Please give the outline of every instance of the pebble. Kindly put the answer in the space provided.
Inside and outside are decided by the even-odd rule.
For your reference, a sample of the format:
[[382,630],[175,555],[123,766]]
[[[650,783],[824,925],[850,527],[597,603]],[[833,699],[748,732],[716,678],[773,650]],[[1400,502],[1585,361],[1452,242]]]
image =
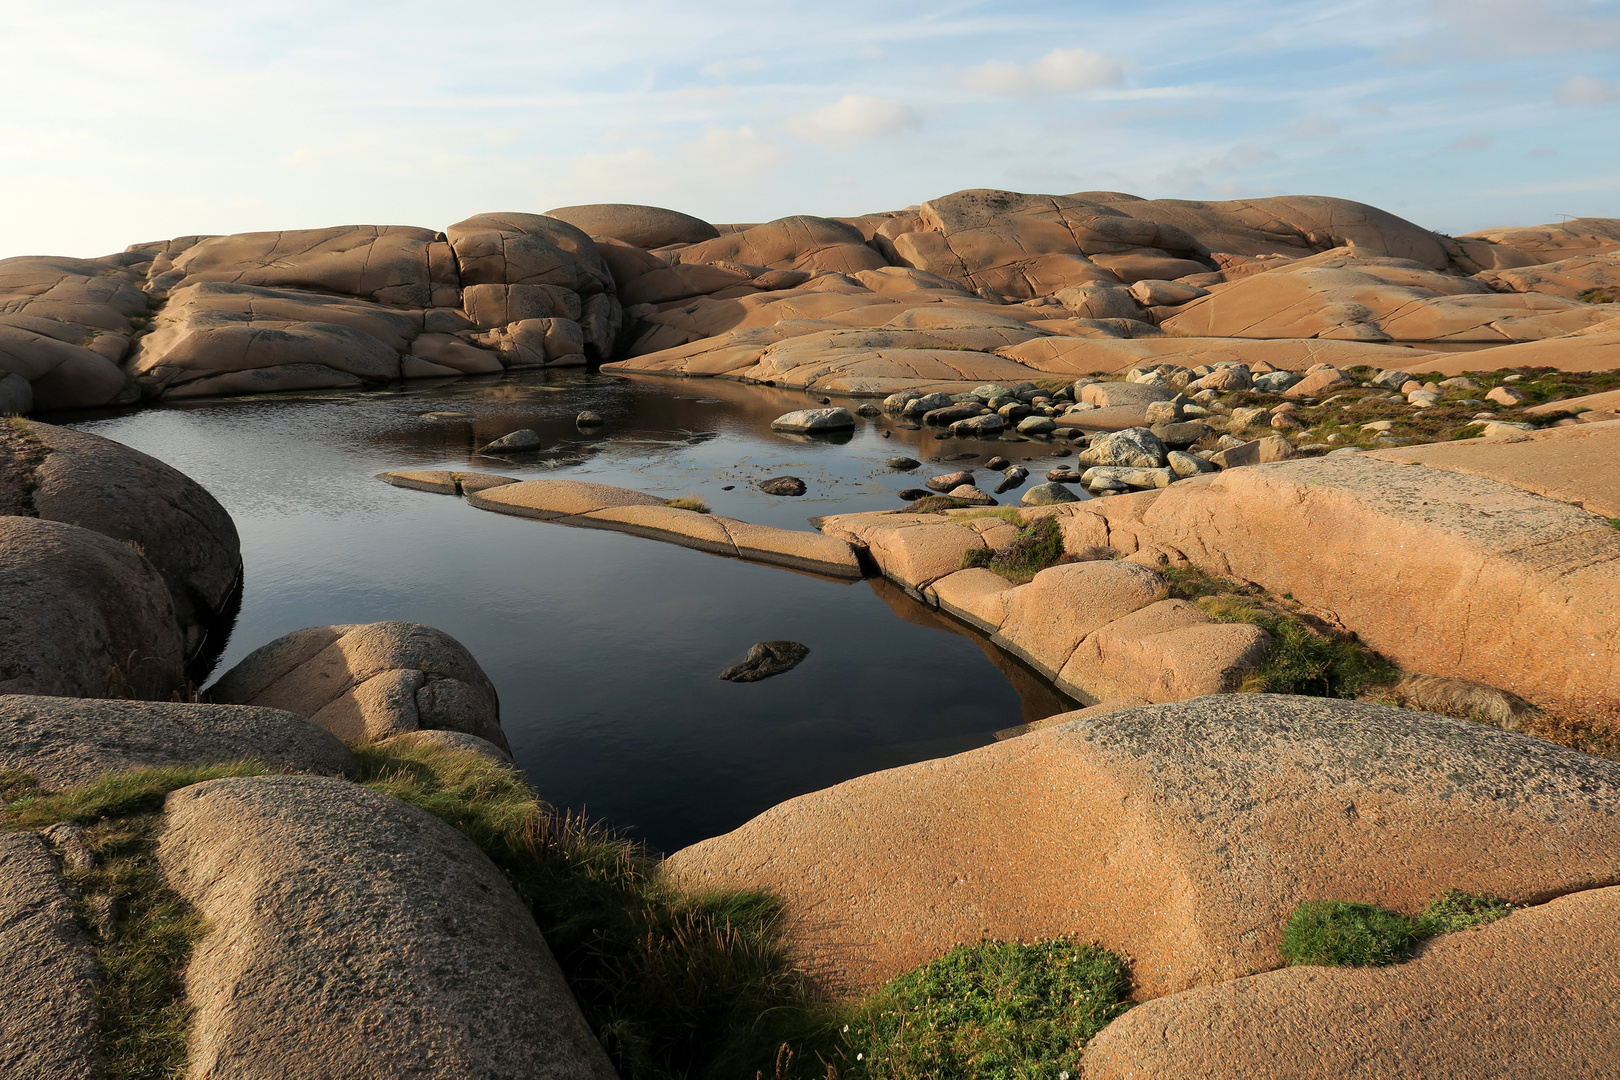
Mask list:
[[886,459],[885,464],[888,468],[899,470],[909,470],[919,468],[920,462],[913,458],[902,456],[897,456]]
[[576,425],[582,427],[602,426],[605,422],[599,414],[593,411],[586,410],[579,413],[576,417]]
[[542,441],[537,432],[531,429],[520,429],[493,441],[482,448],[484,452],[520,451],[538,448],[542,445]]

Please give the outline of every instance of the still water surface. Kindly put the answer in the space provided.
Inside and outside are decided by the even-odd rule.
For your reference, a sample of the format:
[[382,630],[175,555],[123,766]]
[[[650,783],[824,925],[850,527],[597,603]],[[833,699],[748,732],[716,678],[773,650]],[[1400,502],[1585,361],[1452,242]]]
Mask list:
[[[814,440],[769,432],[771,418],[818,403],[801,393],[718,382],[615,377],[580,372],[410,385],[396,391],[214,401],[79,418],[72,423],[169,462],[207,487],[231,513],[241,534],[245,571],[243,606],[217,672],[280,635],[310,625],[406,619],[445,629],[469,648],[495,683],[514,756],[546,798],[631,830],[664,852],[731,829],[773,804],[857,775],[985,745],[997,729],[1073,707],[1037,676],[880,579],[850,584],[723,558],[623,534],[571,528],[478,511],[455,498],[392,487],[372,477],[384,470],[448,468],[583,479],[669,496],[697,494],[719,514],[802,530],[811,516],[902,506],[896,496],[960,454],[1028,459],[1035,483],[1056,460],[1044,443],[936,441],[931,431],[900,430],[889,418],[864,419],[852,438]],[[808,644],[810,657],[786,675],[748,685],[716,678],[758,641],[783,638]],[[476,447],[524,426],[540,432],[546,451],[502,460],[478,455]],[[784,473],[805,479],[808,495],[789,499],[760,492],[757,481]],[[893,473],[882,461],[900,453],[925,461],[917,473]],[[604,416],[605,426],[582,432],[573,417],[588,407]],[[435,409],[468,413],[469,419],[426,420]]]

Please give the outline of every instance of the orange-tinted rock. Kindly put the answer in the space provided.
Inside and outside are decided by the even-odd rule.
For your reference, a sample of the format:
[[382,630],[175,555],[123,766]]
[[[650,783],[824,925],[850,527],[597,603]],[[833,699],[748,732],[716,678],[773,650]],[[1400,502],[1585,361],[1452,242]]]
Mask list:
[[615,289],[613,278],[587,233],[559,219],[526,213],[504,212],[477,215],[445,229],[459,269],[460,284],[553,285],[584,295]]
[[1595,291],[1610,293],[1616,299],[1620,299],[1620,252],[1606,255],[1584,255],[1540,265],[1484,272],[1477,276],[1501,292],[1542,292],[1565,297],[1578,298],[1587,293]]
[[1493,371],[1525,367],[1549,367],[1572,372],[1605,371],[1614,369],[1617,363],[1616,351],[1620,346],[1620,320],[1611,320],[1612,326],[1608,323],[1598,324],[1593,333],[1577,333],[1567,336],[1460,353],[1434,353],[1411,359],[1397,366],[1405,370],[1439,376],[1455,375],[1470,371]]
[[1494,893],[1521,904],[1617,881],[1614,847],[1620,838],[1620,765],[1472,722],[1349,701],[1266,695],[1228,694],[1095,716],[969,752],[862,777],[780,804],[735,831],[679,851],[664,864],[675,882],[695,889],[765,889],[783,898],[790,933],[809,958],[846,984],[866,988],[981,937],[1024,940],[1073,935],[1130,957],[1137,994],[1148,998],[1280,967],[1279,929],[1299,902],[1333,896],[1413,913],[1448,888]]
[[887,260],[866,245],[859,230],[838,221],[808,216],[784,218],[676,250],[671,255],[682,264],[730,262],[773,268],[851,274],[886,266]]
[[1595,514],[1488,478],[1420,465],[1397,464],[1368,454],[1280,462],[1189,479],[1165,489],[1142,517],[1154,541],[1208,572],[1258,583],[1274,593],[1291,593],[1309,609],[1328,614],[1371,647],[1410,670],[1459,677],[1510,690],[1535,703],[1578,714],[1620,712],[1620,533]]
[[1478,239],[1520,252],[1535,264],[1551,263],[1576,255],[1620,252],[1620,218],[1574,218],[1555,224],[1537,226],[1489,228],[1468,234],[1458,240]]
[[1385,460],[1414,463],[1438,469],[1484,477],[1580,507],[1607,519],[1620,517],[1620,422],[1609,422],[1378,451],[1370,456]]
[[1199,1077],[1239,1080],[1384,1080],[1391,1077],[1596,1077],[1613,1073],[1620,1058],[1620,1024],[1609,1004],[1620,996],[1620,968],[1612,962],[1620,947],[1620,889],[1605,887],[1561,897],[1469,931],[1432,939],[1414,960],[1390,967],[1356,968],[1301,966],[1189,991],[1139,1005],[1107,1027],[1088,1044],[1082,1064],[1086,1080]]

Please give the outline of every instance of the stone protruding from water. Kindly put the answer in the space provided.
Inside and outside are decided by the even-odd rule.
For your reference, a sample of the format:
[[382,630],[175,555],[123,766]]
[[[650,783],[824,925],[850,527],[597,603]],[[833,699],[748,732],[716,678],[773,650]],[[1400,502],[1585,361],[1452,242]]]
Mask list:
[[480,1076],[534,1077],[538,1080],[615,1080],[615,1072],[586,1023],[530,913],[498,869],[472,842],[436,817],[367,788],[328,778],[263,776],[210,781],[171,793],[158,858],[168,881],[201,915],[208,929],[185,967],[186,998],[193,1011],[188,1047],[189,1076],[234,1076],[244,1080],[411,1075],[433,1080]]
[[753,682],[784,673],[795,667],[809,655],[810,649],[801,643],[787,640],[774,640],[759,643],[751,647],[743,661],[721,672],[720,679],[732,682]]

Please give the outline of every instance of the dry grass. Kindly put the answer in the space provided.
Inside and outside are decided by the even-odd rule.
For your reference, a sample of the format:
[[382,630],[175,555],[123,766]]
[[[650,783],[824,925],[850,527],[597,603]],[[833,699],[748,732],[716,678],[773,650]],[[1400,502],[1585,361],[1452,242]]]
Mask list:
[[685,495],[663,501],[663,505],[674,508],[692,511],[704,514],[711,514],[711,509],[707,503],[696,495]]

